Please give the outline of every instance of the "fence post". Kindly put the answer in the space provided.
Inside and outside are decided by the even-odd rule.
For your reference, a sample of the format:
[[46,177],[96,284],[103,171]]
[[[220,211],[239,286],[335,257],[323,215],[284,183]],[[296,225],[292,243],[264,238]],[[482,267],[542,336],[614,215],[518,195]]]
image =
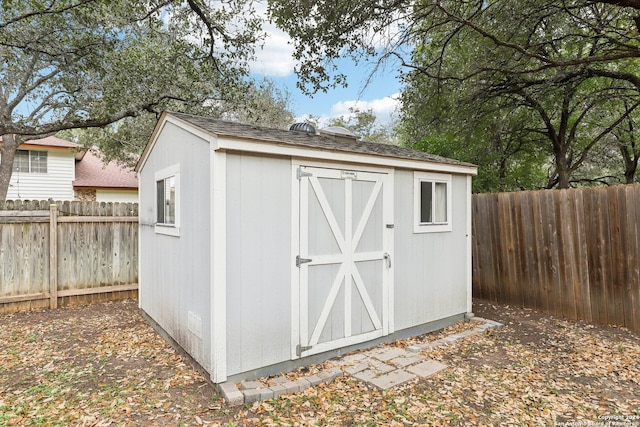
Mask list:
[[50,242],[49,248],[50,262],[49,268],[50,272],[49,282],[50,304],[50,309],[57,309],[57,293],[58,289],[57,278],[57,264],[58,266],[57,253],[57,206],[55,203],[50,205],[50,234],[49,238]]

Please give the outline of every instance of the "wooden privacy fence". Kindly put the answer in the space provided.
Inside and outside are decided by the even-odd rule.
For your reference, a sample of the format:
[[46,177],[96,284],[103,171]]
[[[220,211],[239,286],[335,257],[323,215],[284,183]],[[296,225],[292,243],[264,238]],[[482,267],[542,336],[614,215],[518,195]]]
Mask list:
[[137,296],[138,232],[137,204],[87,202],[7,201],[0,203],[0,313],[13,311],[57,306],[135,297]]
[[559,316],[599,323],[620,325],[640,332],[640,184],[613,187],[539,191],[474,195],[472,227],[473,237],[473,296],[499,302],[531,308]]

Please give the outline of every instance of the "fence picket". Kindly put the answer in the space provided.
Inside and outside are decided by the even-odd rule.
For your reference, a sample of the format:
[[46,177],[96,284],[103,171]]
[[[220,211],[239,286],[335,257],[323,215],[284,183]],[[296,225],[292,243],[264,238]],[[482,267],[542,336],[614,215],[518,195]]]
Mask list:
[[560,298],[561,312],[564,317],[571,318],[576,318],[576,301],[573,289],[575,254],[573,252],[574,229],[570,223],[572,216],[570,211],[569,198],[569,192],[562,190],[553,193],[555,202],[555,223],[558,228],[557,234],[558,248],[558,265],[560,285]]
[[534,223],[535,219],[534,210],[532,203],[532,198],[530,194],[523,194],[521,199],[522,209],[522,220],[519,225],[522,229],[522,238],[520,245],[522,249],[521,253],[523,268],[521,273],[523,290],[523,300],[522,304],[531,307],[537,307],[539,303],[536,287],[539,282],[540,273],[537,264],[536,237]]
[[570,261],[573,267],[573,293],[576,303],[576,319],[583,319],[592,322],[591,301],[589,291],[589,283],[588,279],[589,275],[588,250],[585,233],[586,233],[584,208],[584,191],[576,191],[574,192],[567,192],[567,198],[571,201],[571,205],[568,207],[571,218],[570,226],[573,230],[573,257]]
[[614,324],[626,324],[625,302],[626,296],[626,288],[628,281],[625,257],[627,234],[621,231],[627,229],[626,222],[626,201],[624,196],[624,192],[621,187],[616,187],[614,192],[609,193],[609,202],[611,226],[610,234],[611,250],[612,255],[611,257],[612,279],[610,282],[613,289],[613,321],[609,321]]
[[602,279],[604,291],[606,297],[604,306],[605,316],[605,323],[610,324],[615,324],[615,290],[613,284],[615,278],[613,266],[614,251],[612,243],[612,227],[614,223],[611,217],[611,204],[609,195],[605,188],[596,188],[600,201],[599,220],[601,221],[600,232],[600,238],[601,248],[600,255],[602,266]]

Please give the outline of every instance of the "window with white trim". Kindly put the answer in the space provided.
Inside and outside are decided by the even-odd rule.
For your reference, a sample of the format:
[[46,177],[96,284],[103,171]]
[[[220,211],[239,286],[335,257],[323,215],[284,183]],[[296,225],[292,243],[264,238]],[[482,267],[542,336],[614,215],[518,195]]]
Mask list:
[[15,154],[13,166],[13,171],[21,173],[47,173],[47,167],[48,155],[47,151],[31,150],[17,150]]
[[157,223],[167,225],[175,225],[175,195],[176,191],[175,182],[176,181],[175,176],[171,176],[157,181],[157,200],[158,204],[157,208]]
[[452,227],[451,214],[452,216],[451,201],[451,175],[421,172],[414,172],[414,233],[440,232],[451,231]]
[[174,165],[170,167],[162,170],[155,173],[156,191],[156,220],[155,229],[156,233],[179,236],[180,214],[180,172],[179,165]]

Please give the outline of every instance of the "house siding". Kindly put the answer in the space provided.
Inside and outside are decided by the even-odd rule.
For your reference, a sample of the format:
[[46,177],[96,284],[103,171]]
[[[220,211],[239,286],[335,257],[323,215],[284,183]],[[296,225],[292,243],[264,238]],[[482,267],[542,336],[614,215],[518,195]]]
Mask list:
[[[209,143],[171,124],[167,123],[146,163],[145,167],[140,173],[140,201],[139,210],[140,232],[140,279],[139,302],[141,308],[148,314],[205,369],[211,369],[210,356],[211,351],[210,298],[210,190]],[[155,233],[156,214],[156,194],[155,172],[177,164],[180,164],[180,235],[176,237]]]
[[396,331],[466,312],[466,306],[469,289],[467,283],[467,263],[471,262],[468,256],[466,243],[467,223],[467,191],[466,176],[453,175],[452,180],[452,232],[413,233],[413,171],[402,170],[395,173],[395,227],[394,231],[395,271],[395,327]]
[[249,155],[227,155],[227,344],[228,376],[288,360],[291,353],[291,269],[294,264],[290,253],[291,230],[291,163],[288,159]]
[[74,200],[74,192],[72,183],[75,178],[75,165],[74,152],[70,150],[48,150],[47,167],[47,173],[13,173],[10,182],[7,195],[7,199],[20,200],[43,200],[51,198],[55,200]]
[[96,201],[101,202],[110,202],[133,203],[138,203],[138,191],[128,190],[105,190],[95,189]]

